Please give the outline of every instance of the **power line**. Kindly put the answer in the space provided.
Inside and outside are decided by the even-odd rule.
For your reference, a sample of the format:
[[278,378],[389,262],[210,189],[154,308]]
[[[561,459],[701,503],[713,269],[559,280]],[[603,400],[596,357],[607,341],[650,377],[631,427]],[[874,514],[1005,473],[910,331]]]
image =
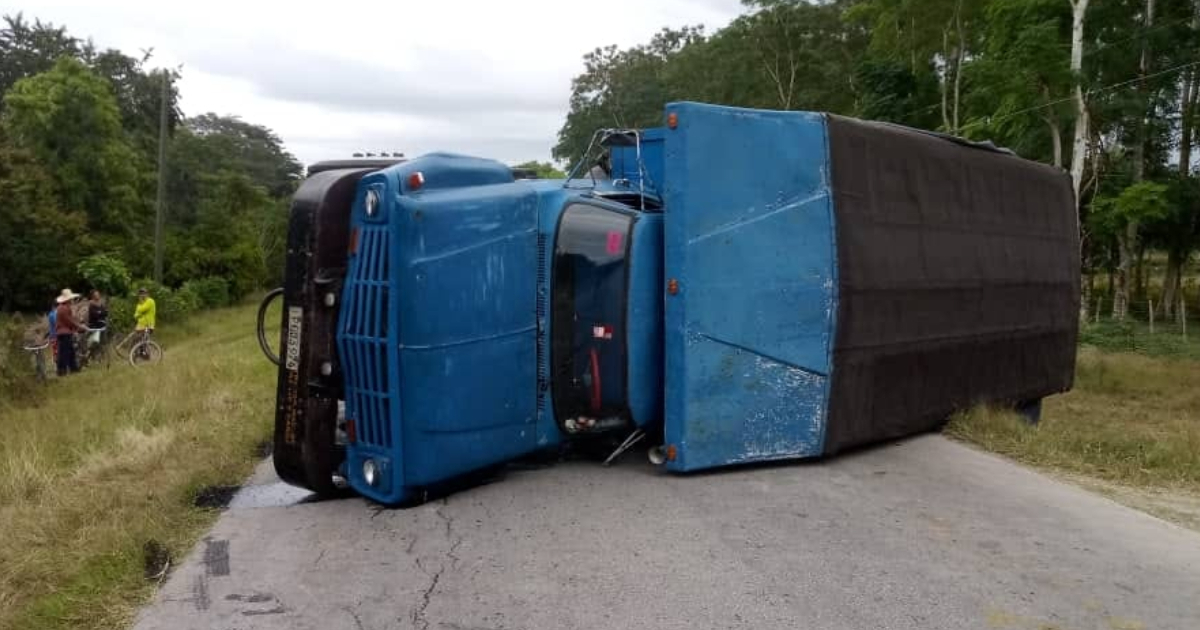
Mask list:
[[[1154,78],[1195,66],[1200,65],[1200,59],[1176,66],[1172,68],[1109,85],[1087,91],[1086,96],[1102,93],[1137,82]],[[975,125],[999,122],[1022,114],[1040,110],[1074,100],[1074,95],[1052,101],[1039,105],[996,117],[990,117],[975,121]],[[969,123],[962,128],[965,129],[971,127],[973,123]]]

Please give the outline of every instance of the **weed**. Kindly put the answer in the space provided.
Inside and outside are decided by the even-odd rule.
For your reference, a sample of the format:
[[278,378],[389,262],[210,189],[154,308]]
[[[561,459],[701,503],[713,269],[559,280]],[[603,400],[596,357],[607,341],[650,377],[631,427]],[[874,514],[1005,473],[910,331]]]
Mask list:
[[981,408],[956,416],[946,428],[949,434],[1032,465],[1066,471],[1121,484],[1150,488],[1177,490],[1200,496],[1200,363],[1189,360],[1164,358],[1128,353],[1106,353],[1093,348],[1082,348],[1079,354],[1074,391],[1045,399],[1041,424],[1031,426],[1009,411]]
[[259,353],[253,333],[254,308],[245,306],[199,314],[187,322],[187,331],[165,327],[160,338],[168,352],[163,362],[149,369],[116,365],[49,382],[29,401],[0,408],[0,533],[0,629],[119,628],[127,626],[138,606],[146,601],[156,581],[145,578],[162,570],[170,558],[183,557],[217,512],[193,506],[197,488],[240,484],[258,460],[255,448],[270,436],[274,395],[274,369]]

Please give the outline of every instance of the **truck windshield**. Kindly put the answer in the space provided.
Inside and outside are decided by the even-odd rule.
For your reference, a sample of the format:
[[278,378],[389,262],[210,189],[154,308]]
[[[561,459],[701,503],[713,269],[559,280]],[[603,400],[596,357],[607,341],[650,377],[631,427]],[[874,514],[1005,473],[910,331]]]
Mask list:
[[629,418],[626,390],[626,322],[628,283],[627,259],[633,216],[585,204],[575,204],[565,210],[559,224],[554,253],[552,307],[552,379],[555,410],[559,421],[582,418],[595,419]]

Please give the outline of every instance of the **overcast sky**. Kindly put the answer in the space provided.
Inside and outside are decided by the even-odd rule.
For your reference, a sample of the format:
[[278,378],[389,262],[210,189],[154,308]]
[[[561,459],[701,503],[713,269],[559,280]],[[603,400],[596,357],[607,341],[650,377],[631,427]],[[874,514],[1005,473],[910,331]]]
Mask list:
[[662,27],[701,23],[712,32],[740,13],[740,0],[606,0],[588,3],[547,0],[472,1],[450,0],[371,2],[325,2],[304,10],[302,2],[122,0],[38,0],[20,7],[0,9],[67,26],[71,34],[139,57],[141,49],[154,47],[153,65],[183,65],[182,107],[188,116],[208,112],[240,115],[244,120],[273,128],[303,163],[348,156],[355,151],[401,151],[411,156],[438,149],[469,153],[514,163],[531,159],[547,160],[567,109],[571,79],[582,69],[581,55],[599,46],[641,44]]

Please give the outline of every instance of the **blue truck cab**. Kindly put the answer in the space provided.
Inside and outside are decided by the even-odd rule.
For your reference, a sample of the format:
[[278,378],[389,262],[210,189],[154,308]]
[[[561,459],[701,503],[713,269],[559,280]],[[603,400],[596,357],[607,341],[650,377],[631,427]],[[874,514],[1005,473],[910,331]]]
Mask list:
[[[386,505],[417,501],[428,489],[529,454],[582,440],[612,444],[618,452],[641,441],[667,469],[680,472],[746,463],[813,457],[934,427],[953,411],[985,400],[1024,405],[1071,386],[1079,276],[1073,199],[1059,174],[1001,151],[912,130],[805,112],[774,112],[675,102],[665,107],[663,128],[599,132],[600,167],[584,166],[566,181],[520,179],[495,160],[434,153],[408,161],[328,163],[312,168],[291,209],[275,433],[275,467],[283,479],[324,494],[345,487]],[[1037,303],[1019,308],[1006,301],[1035,296]]]

